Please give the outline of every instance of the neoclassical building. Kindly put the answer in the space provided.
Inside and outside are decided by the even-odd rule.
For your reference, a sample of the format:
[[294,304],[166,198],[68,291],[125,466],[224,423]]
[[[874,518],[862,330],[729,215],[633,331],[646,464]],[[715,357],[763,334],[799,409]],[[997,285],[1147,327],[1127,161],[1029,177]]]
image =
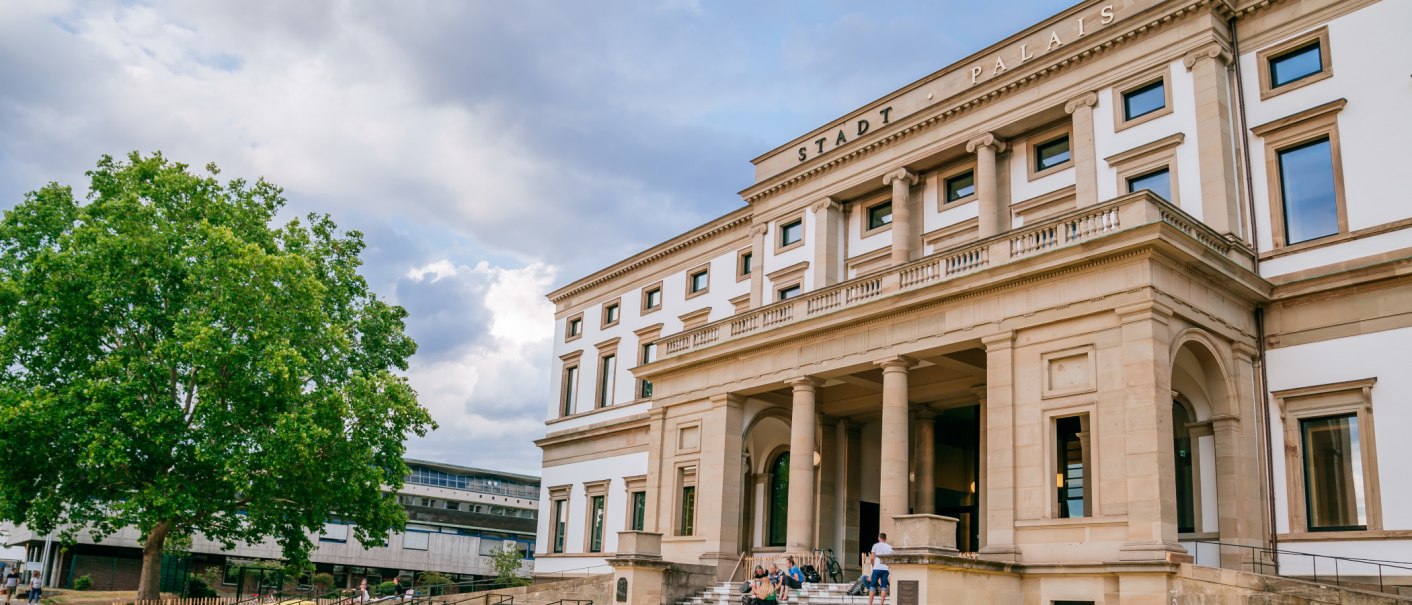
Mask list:
[[[851,568],[877,535],[921,514],[954,519],[955,550],[1026,576],[1025,602],[1130,602],[1127,595],[1175,590],[1174,564],[1245,569],[1274,558],[1260,548],[1379,560],[1412,560],[1412,477],[1395,471],[1412,456],[1412,370],[1412,203],[1398,177],[1412,159],[1412,54],[1404,46],[1412,3],[1396,0],[1088,0],[761,155],[740,209],[551,292],[557,310],[552,397],[547,405],[537,570],[586,570],[615,557],[620,530],[660,533],[663,559],[732,573],[744,556],[832,548]],[[1311,560],[1281,559],[1281,575],[1304,575]]]

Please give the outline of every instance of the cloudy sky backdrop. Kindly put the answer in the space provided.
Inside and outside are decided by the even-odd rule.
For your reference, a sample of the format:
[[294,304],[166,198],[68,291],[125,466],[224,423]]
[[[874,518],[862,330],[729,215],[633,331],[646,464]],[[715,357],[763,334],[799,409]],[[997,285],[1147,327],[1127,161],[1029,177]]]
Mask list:
[[0,210],[51,180],[85,189],[83,174],[102,154],[157,151],[197,167],[214,160],[228,177],[262,177],[286,188],[291,214],[328,211],[343,228],[362,230],[368,239],[365,274],[379,294],[409,309],[409,332],[421,344],[409,377],[442,428],[408,445],[413,457],[537,474],[541,455],[531,441],[544,433],[553,310],[544,293],[743,204],[735,193],[751,183],[749,159],[1067,7],[1068,0],[975,1],[615,0],[375,1],[272,0],[219,2],[6,0],[0,3]]

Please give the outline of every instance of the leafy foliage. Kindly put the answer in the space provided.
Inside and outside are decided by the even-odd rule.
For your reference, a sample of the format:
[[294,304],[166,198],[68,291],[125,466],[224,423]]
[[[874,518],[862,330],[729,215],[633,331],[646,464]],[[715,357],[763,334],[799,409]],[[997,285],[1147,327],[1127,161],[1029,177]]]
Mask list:
[[83,575],[74,579],[72,583],[72,589],[79,591],[84,591],[89,590],[92,586],[92,578],[88,575]]
[[438,572],[432,571],[428,571],[420,574],[417,580],[417,585],[425,589],[428,595],[434,596],[438,596],[442,595],[446,587],[452,584],[450,578]]
[[395,593],[398,586],[391,581],[386,581],[377,585],[375,589],[376,596],[388,596]]
[[402,375],[416,344],[403,332],[406,311],[377,299],[358,272],[364,242],[357,231],[341,232],[326,214],[274,225],[284,201],[280,188],[264,181],[218,180],[214,164],[203,177],[159,155],[132,154],[124,161],[105,156],[91,172],[88,201],[82,204],[68,187],[53,183],[29,194],[0,220],[0,425],[19,429],[1,432],[0,517],[45,532],[58,529],[67,540],[84,528],[96,539],[133,525],[145,535],[142,599],[155,597],[155,569],[165,537],[201,534],[225,545],[274,537],[292,562],[306,561],[312,535],[332,516],[354,524],[358,541],[378,545],[406,520],[393,495],[409,472],[402,459],[405,438],[435,426]]
[[518,572],[522,562],[522,557],[518,549],[513,546],[507,546],[500,549],[493,550],[491,555],[492,565],[496,573],[498,583],[507,586],[519,586],[528,583],[527,579],[520,577]]
[[325,572],[314,573],[311,579],[311,584],[323,592],[327,592],[333,585],[334,581],[332,574]]
[[202,576],[195,574],[189,574],[186,589],[186,597],[193,598],[202,598],[219,596],[218,592],[212,588]]

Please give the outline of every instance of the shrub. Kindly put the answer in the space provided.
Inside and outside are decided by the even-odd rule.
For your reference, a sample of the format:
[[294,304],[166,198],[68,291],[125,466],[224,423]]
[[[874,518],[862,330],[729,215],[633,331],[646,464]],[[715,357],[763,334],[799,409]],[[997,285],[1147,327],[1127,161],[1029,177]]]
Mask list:
[[394,582],[388,581],[377,584],[376,591],[377,596],[388,596],[393,594],[395,590]]
[[432,596],[440,596],[445,592],[445,588],[452,583],[450,579],[443,574],[433,571],[429,571],[421,574],[417,581],[417,585],[426,589],[428,594]]
[[191,598],[205,598],[218,596],[217,591],[211,588],[203,578],[195,574],[188,574],[186,597]]
[[87,575],[83,575],[74,579],[72,587],[74,590],[83,591],[89,590],[92,586],[92,579]]
[[320,572],[313,575],[310,582],[318,589],[324,592],[328,591],[333,584],[334,580],[333,576],[329,573],[325,572]]

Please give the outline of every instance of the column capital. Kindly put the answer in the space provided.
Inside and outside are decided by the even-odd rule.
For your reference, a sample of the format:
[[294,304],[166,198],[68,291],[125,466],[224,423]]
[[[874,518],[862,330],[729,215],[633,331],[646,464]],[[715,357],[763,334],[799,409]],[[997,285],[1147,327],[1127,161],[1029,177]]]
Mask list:
[[979,403],[983,405],[987,401],[988,395],[988,386],[982,385],[983,386],[974,387],[970,390],[977,398]]
[[769,225],[761,223],[762,224],[752,224],[750,232],[752,236],[764,236],[766,233]]
[[998,350],[999,349],[1009,348],[1013,346],[1014,335],[1014,331],[1005,331],[999,333],[987,336],[981,338],[981,341],[986,351]]
[[1236,357],[1250,361],[1254,359],[1258,351],[1255,346],[1237,341],[1232,343],[1232,351]]
[[885,372],[892,371],[906,371],[918,364],[915,359],[900,355],[880,360],[874,363],[881,367]]
[[811,204],[811,210],[816,214],[822,211],[830,209],[835,210],[842,210],[843,206],[840,202],[831,196],[827,196]]
[[1213,431],[1221,432],[1238,430],[1240,423],[1240,418],[1232,414],[1226,414],[1222,415],[1213,415],[1210,420]]
[[812,376],[802,376],[786,381],[786,384],[792,386],[794,391],[805,390],[815,390],[825,382],[826,380]]
[[733,393],[726,393],[712,396],[710,400],[713,408],[726,407],[742,407],[745,401],[745,397],[741,395]]
[[926,406],[922,406],[914,412],[918,421],[932,421],[940,415],[940,413]]
[[1225,45],[1215,41],[1212,41],[1193,51],[1186,54],[1183,60],[1183,63],[1188,71],[1192,70],[1198,62],[1208,59],[1213,59],[1218,60],[1221,66],[1229,65],[1233,57]]
[[1004,151],[1006,147],[1006,142],[991,132],[985,132],[970,140],[966,145],[966,151],[974,154],[979,147],[993,147],[996,153],[1000,153]]
[[917,174],[904,167],[887,173],[883,177],[883,185],[891,185],[894,181],[901,180],[905,180],[909,186],[914,185],[918,182],[919,178]]
[[1093,107],[1097,102],[1097,93],[1090,91],[1079,95],[1071,99],[1066,103],[1064,108],[1066,113],[1073,114],[1078,108],[1085,107]]

